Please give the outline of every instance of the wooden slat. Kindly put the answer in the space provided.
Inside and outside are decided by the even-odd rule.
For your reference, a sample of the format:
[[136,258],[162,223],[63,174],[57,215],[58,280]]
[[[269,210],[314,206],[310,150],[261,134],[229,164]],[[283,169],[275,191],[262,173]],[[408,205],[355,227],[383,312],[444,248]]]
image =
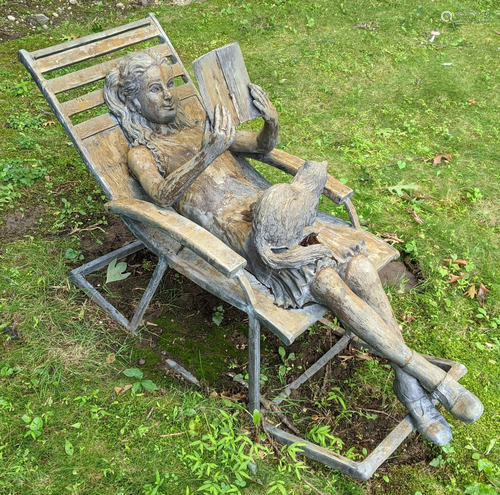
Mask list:
[[[62,107],[64,112],[68,117],[80,113],[98,106],[104,103],[103,89],[99,89],[85,95],[66,102],[62,103]],[[183,76],[184,72],[179,65],[175,64],[173,67],[174,77]]]
[[[83,85],[97,81],[104,78],[108,71],[120,63],[126,55],[125,56],[83,69],[52,79],[47,81],[51,90],[56,94],[83,86]],[[154,47],[154,50],[166,57],[172,54],[171,50],[167,44],[161,44]]]
[[94,135],[116,126],[118,125],[117,121],[112,117],[110,113],[107,113],[91,119],[79,124],[75,126],[75,130],[79,136],[82,140],[86,138]]
[[30,55],[35,59],[39,59],[56,53],[61,52],[96,41],[114,36],[118,34],[152,24],[152,20],[150,18],[146,18],[125,25],[107,30],[103,32],[97,33],[72,40],[53,46],[34,51]]
[[61,105],[64,112],[68,117],[96,107],[104,103],[103,89],[98,89],[83,96],[63,103]]
[[[88,120],[77,125],[75,127],[76,132],[82,140],[118,125],[115,119],[108,113],[107,113]],[[178,87],[179,95],[179,99],[182,100],[194,95],[196,95],[196,90],[192,84],[190,83]]]
[[48,56],[37,61],[38,70],[43,73],[58,69],[118,50],[159,36],[156,26],[146,26],[148,27],[138,29],[134,31],[122,33],[116,36],[85,45],[77,47],[67,51]]

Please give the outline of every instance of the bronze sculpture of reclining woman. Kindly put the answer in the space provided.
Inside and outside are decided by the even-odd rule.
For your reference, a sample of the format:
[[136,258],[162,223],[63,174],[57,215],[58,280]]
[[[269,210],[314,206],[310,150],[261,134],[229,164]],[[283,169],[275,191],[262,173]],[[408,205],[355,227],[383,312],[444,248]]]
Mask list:
[[[433,406],[432,399],[436,399],[456,418],[465,422],[474,422],[482,415],[483,407],[479,399],[443,371],[406,345],[376,270],[367,257],[364,242],[345,243],[333,226],[316,223],[317,201],[326,180],[326,163],[306,162],[289,187],[270,190],[261,177],[242,168],[231,152],[266,153],[272,150],[277,142],[278,126],[276,110],[261,88],[251,84],[249,90],[265,122],[259,134],[234,130],[229,112],[223,107],[216,107],[212,126],[193,120],[180,105],[169,60],[152,51],[130,54],[119,66],[108,73],[104,91],[106,103],[119,122],[130,144],[128,163],[130,170],[150,197],[159,205],[171,206],[218,237],[249,261],[247,269],[272,291],[276,304],[287,307],[299,307],[312,301],[322,304],[332,311],[343,325],[389,360],[396,373],[394,388],[397,396],[408,409],[420,433],[435,444],[444,445],[452,439],[451,429],[445,419]],[[275,201],[283,201],[288,205],[277,209]]]

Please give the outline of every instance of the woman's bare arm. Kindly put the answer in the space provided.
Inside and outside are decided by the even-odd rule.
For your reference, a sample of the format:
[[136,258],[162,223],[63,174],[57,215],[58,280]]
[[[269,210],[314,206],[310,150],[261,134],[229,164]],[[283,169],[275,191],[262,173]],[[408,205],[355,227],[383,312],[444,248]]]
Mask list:
[[230,151],[245,153],[268,153],[274,149],[278,139],[278,119],[276,110],[263,90],[258,85],[250,84],[249,87],[253,100],[254,105],[259,109],[265,122],[263,127],[259,134],[246,131],[237,131],[235,139],[233,143],[230,147]]
[[130,149],[128,156],[128,164],[131,171],[137,178],[148,195],[157,203],[164,206],[170,206],[176,202],[208,166],[231,145],[235,137],[235,132],[229,111],[224,107],[216,106],[214,124],[211,132],[206,132],[204,136],[201,149],[193,158],[164,178],[160,175],[152,153],[144,146]]

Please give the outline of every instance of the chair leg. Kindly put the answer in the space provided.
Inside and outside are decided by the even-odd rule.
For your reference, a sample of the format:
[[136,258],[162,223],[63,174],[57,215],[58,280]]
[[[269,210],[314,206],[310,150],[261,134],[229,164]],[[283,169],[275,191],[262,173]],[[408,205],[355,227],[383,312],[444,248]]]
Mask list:
[[249,355],[249,362],[248,366],[249,378],[249,410],[252,416],[255,410],[260,411],[260,322],[253,316],[249,314],[249,345],[248,349]]
[[155,293],[158,286],[161,281],[164,274],[169,265],[167,260],[161,256],[152,277],[144,293],[128,328],[132,332],[135,334],[137,329],[140,325],[144,314],[148,307],[151,300]]
[[79,267],[71,271],[69,275],[70,280],[78,287],[82,289],[91,299],[94,302],[118,323],[135,334],[137,334],[137,329],[140,325],[143,316],[165,272],[168,266],[168,260],[160,255],[157,266],[131,321],[130,321],[122,314],[97,291],[85,278],[85,276],[107,266],[112,260],[122,258],[134,253],[144,248],[144,244],[140,241],[136,242],[107,254],[93,261]]

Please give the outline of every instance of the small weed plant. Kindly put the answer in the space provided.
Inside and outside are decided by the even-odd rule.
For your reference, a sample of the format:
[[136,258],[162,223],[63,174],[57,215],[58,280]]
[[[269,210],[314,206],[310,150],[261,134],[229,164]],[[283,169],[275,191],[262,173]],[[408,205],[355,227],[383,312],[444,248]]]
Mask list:
[[158,389],[157,385],[148,379],[143,379],[144,375],[142,371],[137,368],[130,368],[123,371],[123,374],[128,377],[135,378],[138,380],[133,384],[132,388],[132,392],[136,393],[141,391],[143,389],[149,391],[153,391]]
[[221,326],[224,316],[224,309],[222,305],[220,305],[215,307],[214,306],[213,311],[212,320],[217,326]]
[[241,493],[241,489],[245,487],[251,478],[251,474],[248,466],[250,462],[254,463],[261,455],[270,455],[269,449],[252,441],[249,436],[240,432],[238,417],[239,411],[230,414],[220,409],[220,418],[214,418],[209,426],[209,433],[203,434],[200,439],[191,443],[189,451],[182,449],[178,457],[198,479],[204,480],[198,491],[214,494],[223,493]]

